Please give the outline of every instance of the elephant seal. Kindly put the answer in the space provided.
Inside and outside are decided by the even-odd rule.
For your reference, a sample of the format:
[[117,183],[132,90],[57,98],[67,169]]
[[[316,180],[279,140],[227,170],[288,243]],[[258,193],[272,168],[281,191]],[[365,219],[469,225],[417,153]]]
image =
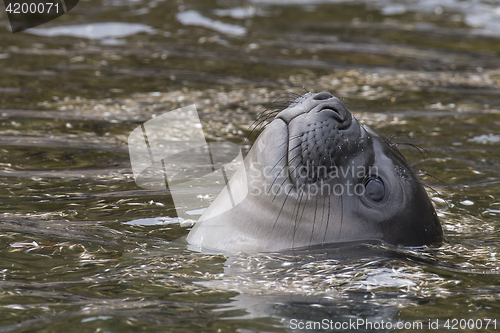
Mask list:
[[[223,191],[200,218],[188,235],[187,240],[194,248],[227,252],[266,252],[344,242],[378,240],[392,245],[419,246],[431,244],[443,240],[443,232],[435,210],[425,190],[398,149],[369,127],[360,124],[339,99],[327,92],[305,94],[298,98],[285,109],[279,112],[260,134],[247,155],[243,164],[227,184],[231,191]],[[244,198],[235,202],[232,194],[245,193]]]

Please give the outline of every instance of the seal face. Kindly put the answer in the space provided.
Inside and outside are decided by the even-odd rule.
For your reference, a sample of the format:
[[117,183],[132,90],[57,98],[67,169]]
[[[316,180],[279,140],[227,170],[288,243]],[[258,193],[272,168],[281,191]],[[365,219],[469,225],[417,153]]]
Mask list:
[[188,236],[188,242],[197,247],[232,252],[271,251],[333,243],[370,240],[380,240],[393,245],[415,246],[426,245],[442,240],[443,232],[435,210],[423,187],[398,149],[390,144],[380,135],[367,126],[360,125],[339,99],[327,92],[304,94],[279,113],[260,135],[249,152],[242,167],[245,172],[237,172],[227,185],[236,192],[244,183],[249,193],[233,207],[228,204],[234,200],[225,192],[221,193],[203,215]]

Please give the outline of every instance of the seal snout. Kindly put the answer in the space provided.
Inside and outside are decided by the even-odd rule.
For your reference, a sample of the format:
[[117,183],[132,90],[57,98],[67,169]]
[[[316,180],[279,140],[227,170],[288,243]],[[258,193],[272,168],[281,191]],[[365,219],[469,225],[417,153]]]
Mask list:
[[[323,117],[325,116],[333,118],[338,124],[336,128],[341,129],[347,128],[351,123],[351,114],[339,99],[335,97],[328,93],[320,93],[314,98],[322,102],[318,105],[319,109],[317,112]],[[328,96],[326,95],[332,96],[329,98],[324,98]]]
[[360,138],[359,126],[350,126],[355,122],[351,114],[339,99],[327,92],[309,93],[296,100],[290,107],[282,111],[277,117],[285,121],[288,127],[289,139],[288,161],[291,172],[291,181],[297,185],[303,183],[315,183],[321,180],[326,181],[328,172],[336,166],[346,162],[346,157]]
[[349,125],[348,121],[351,117],[348,117],[348,112],[346,109],[345,111],[341,109],[335,108],[335,106],[328,105],[324,105],[319,111],[319,114],[320,112],[322,116],[330,117],[334,119],[334,120],[338,122],[338,128],[344,128],[348,126]]
[[348,111],[342,104],[339,99],[334,96],[328,92],[320,92],[313,97],[313,100],[320,101],[319,108],[320,106],[319,112],[323,113],[323,115],[328,115],[340,122],[345,122]]
[[321,92],[317,94],[312,98],[319,101],[324,100],[326,100],[331,98],[335,98],[334,97],[331,93],[327,92]]
[[300,97],[291,103],[289,107],[279,113],[276,118],[278,118],[289,124],[296,118],[309,114],[313,117],[319,116],[321,118],[330,118],[330,120],[335,120],[338,124],[338,128],[341,129],[348,127],[351,121],[351,114],[339,99],[328,92],[321,92],[319,93],[308,93]]

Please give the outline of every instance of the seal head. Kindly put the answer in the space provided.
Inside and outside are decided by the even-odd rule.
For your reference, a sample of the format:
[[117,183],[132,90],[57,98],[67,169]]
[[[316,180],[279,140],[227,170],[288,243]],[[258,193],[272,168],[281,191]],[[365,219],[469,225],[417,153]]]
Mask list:
[[442,240],[443,232],[435,210],[425,190],[399,150],[370,128],[360,124],[339,99],[327,92],[304,94],[278,114],[259,136],[245,159],[242,171],[235,174],[228,184],[236,192],[244,184],[249,191],[244,199],[231,207],[228,203],[231,199],[227,192],[221,193],[203,215],[188,236],[188,241],[196,247],[233,252],[271,251],[333,243],[375,240],[381,240],[392,245],[415,246],[426,245]]

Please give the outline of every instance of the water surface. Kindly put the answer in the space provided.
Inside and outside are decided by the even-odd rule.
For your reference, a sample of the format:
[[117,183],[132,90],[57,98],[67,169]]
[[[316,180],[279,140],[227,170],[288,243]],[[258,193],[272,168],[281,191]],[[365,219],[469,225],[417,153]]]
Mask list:
[[[112,1],[81,2],[69,14],[38,28],[15,34],[10,33],[5,12],[0,10],[0,146],[0,274],[1,279],[0,331],[13,332],[87,332],[171,331],[178,332],[292,332],[291,321],[359,320],[422,323],[426,329],[430,319],[444,325],[448,319],[496,319],[500,327],[499,307],[500,199],[500,46],[499,5],[492,1],[427,0],[327,1]],[[343,250],[229,256],[197,253],[188,248],[184,238],[191,228],[177,218],[169,192],[140,189],[133,180],[126,139],[135,127],[161,113],[195,103],[209,141],[230,141],[248,150],[247,130],[261,110],[275,107],[273,100],[291,98],[287,93],[305,91],[328,91],[341,98],[358,119],[387,135],[403,130],[394,140],[416,143],[426,149],[428,155],[400,145],[411,164],[424,171],[420,178],[433,189],[428,192],[436,206],[448,241],[435,248],[396,249],[380,244],[353,245]],[[461,331],[495,331],[484,327]],[[205,193],[192,193],[210,201]]]

